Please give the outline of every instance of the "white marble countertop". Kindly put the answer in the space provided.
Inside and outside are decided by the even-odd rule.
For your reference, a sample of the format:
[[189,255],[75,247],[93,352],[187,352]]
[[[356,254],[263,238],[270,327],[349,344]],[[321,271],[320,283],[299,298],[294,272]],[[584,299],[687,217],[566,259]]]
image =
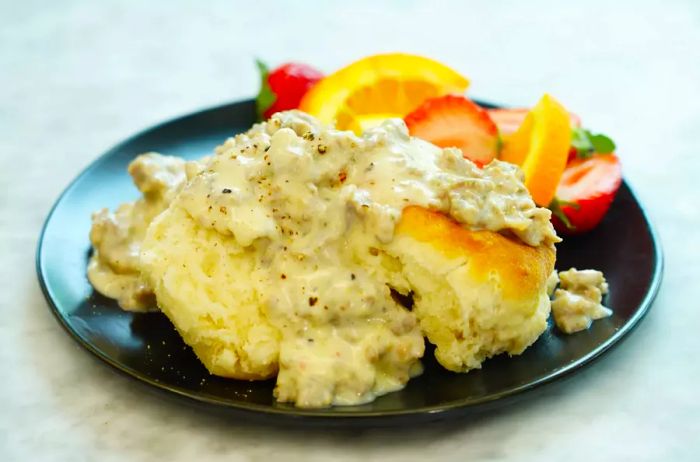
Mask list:
[[[3,263],[0,272],[0,460],[105,461],[168,461],[349,460],[452,460],[683,461],[700,460],[700,362],[695,357],[700,349],[699,190],[697,173],[700,169],[700,4],[696,2],[562,2],[402,2],[349,2],[245,2],[115,2],[0,2],[0,246]],[[80,170],[111,145],[150,124],[200,108],[252,95],[258,86],[252,57],[259,56],[274,64],[287,59],[305,60],[329,71],[364,54],[398,49],[430,55],[447,62],[472,78],[472,95],[510,104],[531,104],[547,90],[581,115],[588,126],[615,136],[627,176],[640,195],[660,233],[666,257],[665,279],[653,310],[629,339],[598,363],[541,397],[466,421],[399,429],[355,432],[266,428],[217,417],[143,392],[145,387],[104,367],[66,335],[52,317],[38,287],[33,266],[38,230],[57,195]]]

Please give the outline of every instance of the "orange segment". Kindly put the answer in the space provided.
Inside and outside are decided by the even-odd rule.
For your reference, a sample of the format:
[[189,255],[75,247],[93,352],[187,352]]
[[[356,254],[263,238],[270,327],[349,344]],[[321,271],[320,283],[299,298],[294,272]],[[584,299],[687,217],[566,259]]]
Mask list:
[[370,56],[355,62],[324,78],[305,95],[300,104],[300,109],[318,118],[324,123],[335,123],[338,128],[354,130],[358,133],[367,128],[376,125],[386,118],[404,116],[416,108],[426,99],[452,93],[462,94],[468,86],[468,80],[450,68],[436,61],[424,57],[406,54],[395,53]]
[[502,160],[520,165],[525,175],[525,184],[537,205],[548,206],[554,197],[558,185],[566,165],[570,146],[571,130],[569,114],[561,104],[546,93],[528,114],[519,129],[506,139],[501,155]]
[[507,136],[503,136],[503,147],[501,153],[501,159],[505,161],[519,165],[522,165],[528,154],[534,123],[534,114],[530,110],[525,117],[522,123],[515,132]]
[[408,113],[417,107],[416,103],[439,95],[440,88],[432,82],[418,80],[414,81],[391,78],[386,78],[377,81],[371,85],[361,87],[355,90],[350,94],[345,102],[346,106],[357,114],[363,115],[376,113],[379,106],[384,113],[396,114],[403,114]]

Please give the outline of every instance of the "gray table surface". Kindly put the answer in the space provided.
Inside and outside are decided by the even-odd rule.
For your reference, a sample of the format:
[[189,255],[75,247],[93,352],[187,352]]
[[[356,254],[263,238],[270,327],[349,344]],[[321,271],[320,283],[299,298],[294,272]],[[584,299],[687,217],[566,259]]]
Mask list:
[[[0,246],[0,460],[118,461],[167,460],[229,461],[284,460],[568,460],[657,460],[680,461],[700,460],[700,361],[695,357],[700,349],[699,192],[700,148],[700,2],[420,2],[416,1],[274,2],[137,2],[1,1],[0,6]],[[511,104],[532,104],[547,90],[581,115],[588,126],[615,136],[626,176],[639,193],[660,233],[667,262],[663,286],[651,313],[625,343],[600,362],[544,396],[463,422],[431,424],[416,428],[354,432],[264,428],[217,417],[154,397],[140,385],[101,365],[66,336],[49,313],[34,276],[34,251],[40,226],[57,195],[77,173],[111,145],[146,126],[192,110],[250,96],[258,87],[252,60],[256,55],[274,63],[289,59],[305,60],[329,71],[360,56],[386,50],[404,50],[432,56],[450,64],[472,78],[471,95]]]

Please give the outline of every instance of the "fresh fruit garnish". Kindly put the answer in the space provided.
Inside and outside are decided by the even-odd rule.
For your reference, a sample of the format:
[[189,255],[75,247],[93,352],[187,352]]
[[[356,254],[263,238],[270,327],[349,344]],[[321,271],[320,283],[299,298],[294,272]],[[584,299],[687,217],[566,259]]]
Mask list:
[[[502,137],[506,137],[514,133],[522,124],[530,110],[527,108],[499,108],[495,109],[486,109],[490,117],[496,124]],[[569,114],[571,127],[575,130],[581,126],[581,120],[577,114],[570,112]]]
[[335,123],[337,128],[353,130],[358,133],[391,117],[402,118],[427,99],[450,94],[463,94],[469,83],[467,79],[448,67],[434,60],[414,55],[396,53],[370,56],[355,62],[324,78],[305,95],[299,105],[302,110],[318,118],[325,123]]
[[550,95],[545,94],[535,106],[527,114],[519,128],[511,135],[504,140],[503,148],[500,155],[501,159],[521,166],[525,175],[525,184],[537,205],[546,206],[552,201],[567,163],[571,137],[570,116],[566,109]]
[[261,88],[256,100],[256,106],[259,119],[266,119],[276,112],[298,108],[302,97],[324,76],[321,72],[306,64],[293,62],[284,64],[270,71],[264,63],[258,60],[256,63],[261,75]]
[[548,207],[552,213],[551,220],[554,226],[560,233],[565,234],[571,232],[575,229],[568,217],[563,211],[563,207],[568,206],[578,210],[579,205],[573,202],[569,202],[556,198],[553,198]]
[[411,135],[424,139],[440,147],[456,147],[462,150],[464,156],[481,166],[485,165],[496,157],[499,142],[497,127],[488,115],[487,111],[463,96],[448,95],[429,99],[405,117],[405,121]]
[[572,136],[571,145],[576,154],[576,157],[584,159],[592,157],[594,153],[601,154],[606,154],[613,153],[616,147],[614,141],[605,135],[601,134],[594,134],[588,130],[579,127],[572,129]]
[[621,184],[622,178],[621,167],[618,157],[613,154],[596,154],[586,159],[575,159],[568,165],[563,174],[556,192],[556,199],[549,205],[553,212],[553,221],[556,229],[563,234],[577,234],[589,231],[598,225],[608,210]]

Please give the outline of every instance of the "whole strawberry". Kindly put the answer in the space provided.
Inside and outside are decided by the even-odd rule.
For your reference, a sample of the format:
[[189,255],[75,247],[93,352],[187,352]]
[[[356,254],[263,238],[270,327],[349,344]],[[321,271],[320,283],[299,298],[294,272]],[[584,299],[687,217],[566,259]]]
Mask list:
[[257,65],[261,75],[261,89],[255,101],[259,119],[267,119],[273,114],[280,111],[298,108],[300,101],[307,91],[317,83],[324,76],[321,72],[306,64],[290,62],[282,65],[270,71],[264,63],[257,61]]

